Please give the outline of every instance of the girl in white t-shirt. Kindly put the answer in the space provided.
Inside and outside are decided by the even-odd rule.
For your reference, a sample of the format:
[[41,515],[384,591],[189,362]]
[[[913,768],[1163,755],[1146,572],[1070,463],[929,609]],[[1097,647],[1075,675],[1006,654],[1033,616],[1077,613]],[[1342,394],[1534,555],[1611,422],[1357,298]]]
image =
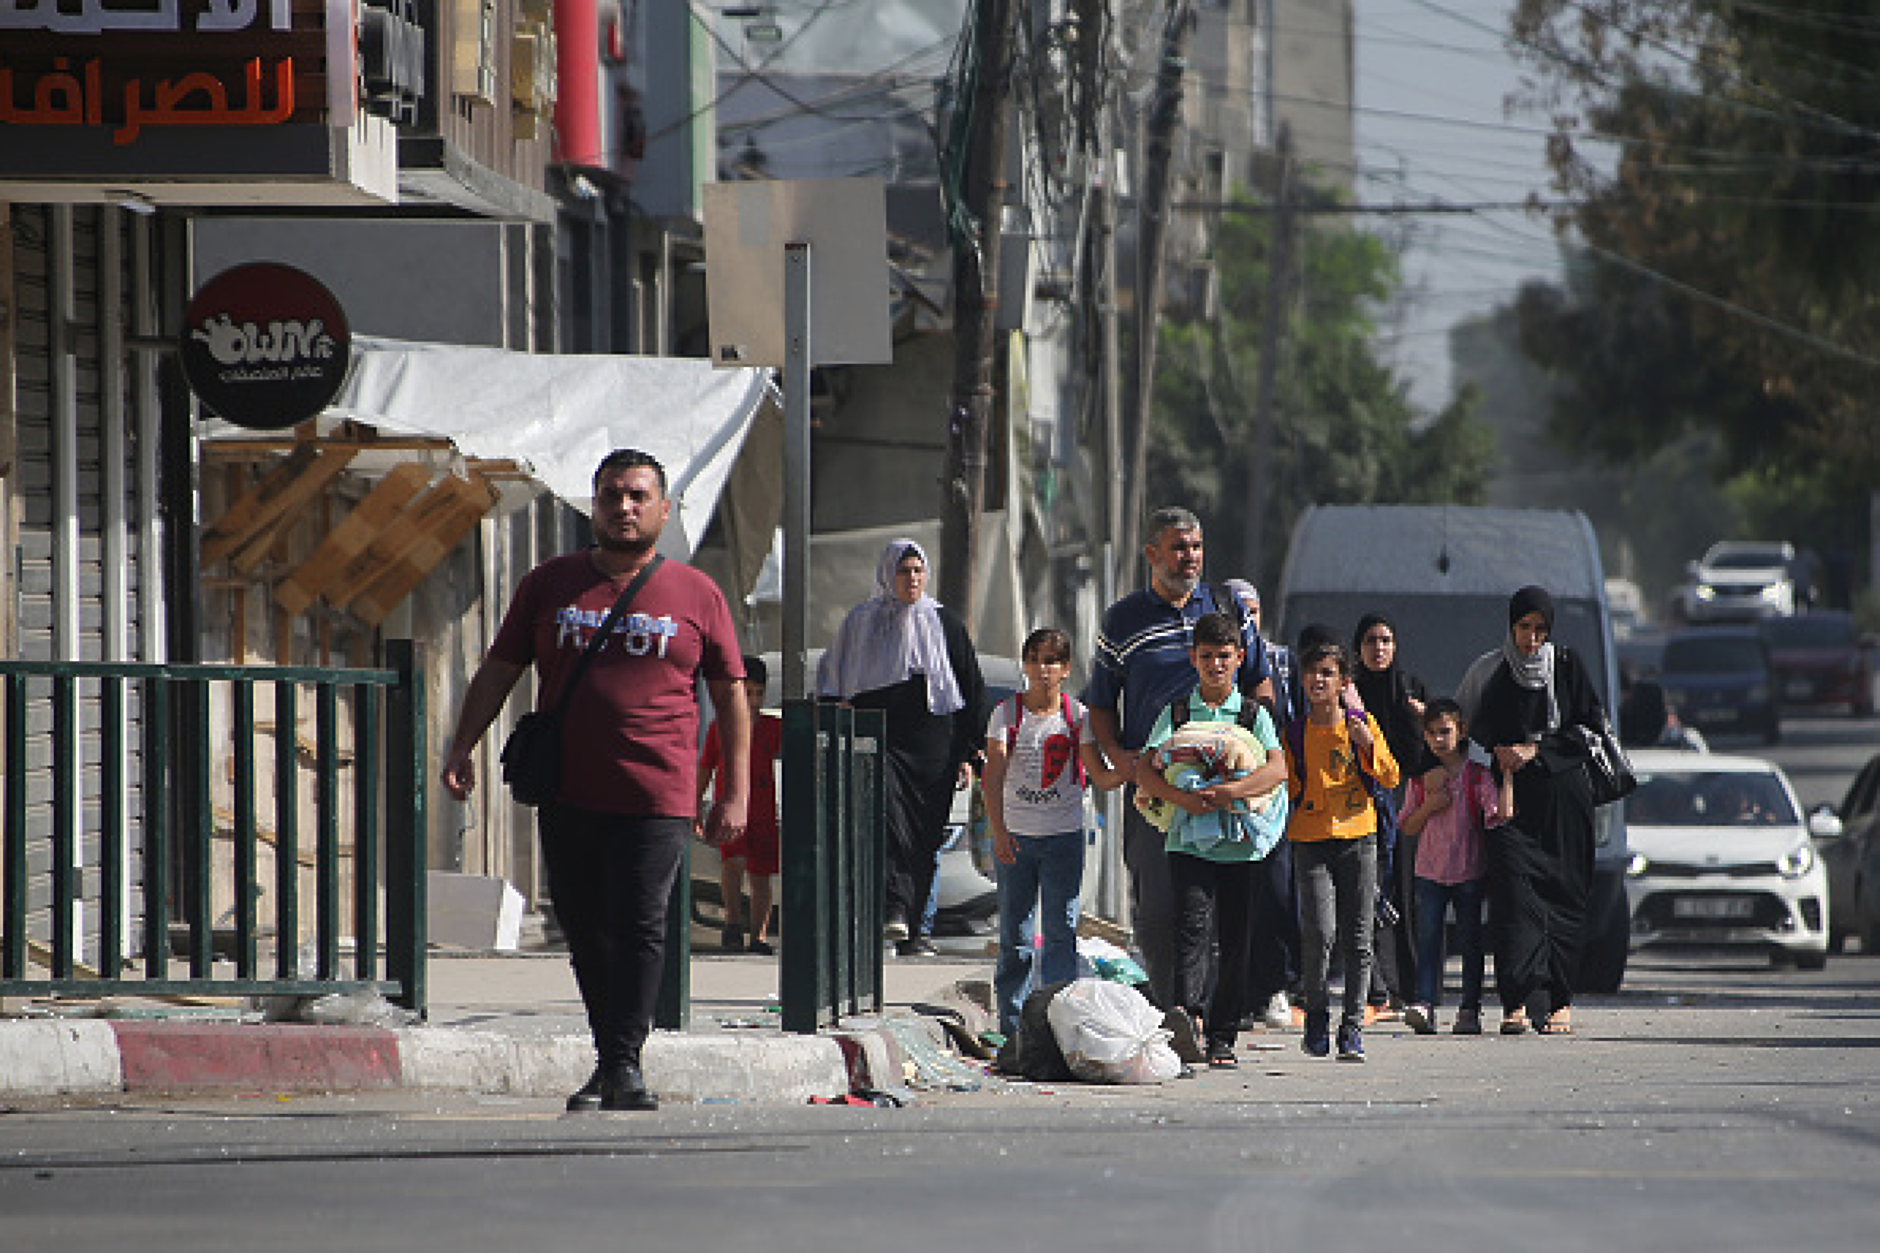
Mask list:
[[[1104,759],[1087,724],[1085,707],[1063,691],[1072,655],[1067,635],[1054,628],[1039,628],[1026,638],[1021,655],[1026,690],[998,703],[988,724],[982,792],[996,857],[1000,948],[994,983],[1000,1030],[1009,1037],[1015,1032],[1024,999],[1031,988],[1076,978],[1075,938],[1084,855],[1084,788],[1088,784],[1111,789],[1124,780]],[[1043,954],[1034,971],[1033,908],[1037,907],[1043,933]]]

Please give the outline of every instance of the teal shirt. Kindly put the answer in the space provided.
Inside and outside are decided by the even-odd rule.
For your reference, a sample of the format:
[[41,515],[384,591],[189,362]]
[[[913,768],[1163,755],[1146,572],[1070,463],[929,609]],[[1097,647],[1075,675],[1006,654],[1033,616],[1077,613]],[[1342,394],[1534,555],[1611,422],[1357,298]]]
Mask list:
[[[1165,850],[1218,862],[1244,862],[1258,860],[1262,854],[1256,854],[1253,845],[1245,841],[1224,842],[1206,850],[1198,850],[1181,843],[1178,836],[1171,834],[1165,844]],[[1236,687],[1219,707],[1208,705],[1202,698],[1197,685],[1188,695],[1188,722],[1238,722],[1244,697]],[[1266,754],[1282,750],[1282,746],[1268,711],[1262,705],[1257,711],[1251,732]],[[1144,752],[1160,748],[1174,732],[1169,710],[1165,705],[1144,744]]]

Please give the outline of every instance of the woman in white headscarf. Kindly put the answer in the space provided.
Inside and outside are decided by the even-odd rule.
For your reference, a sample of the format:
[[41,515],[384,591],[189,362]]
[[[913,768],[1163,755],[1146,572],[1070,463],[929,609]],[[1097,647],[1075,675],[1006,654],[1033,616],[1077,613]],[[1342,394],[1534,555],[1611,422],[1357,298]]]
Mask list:
[[877,564],[875,595],[850,610],[818,668],[818,693],[861,708],[885,710],[887,733],[887,889],[886,938],[900,945],[904,954],[931,952],[931,945],[917,931],[930,890],[954,790],[971,782],[970,763],[982,759],[987,714],[983,679],[968,631],[959,617],[925,593],[930,569],[923,548],[906,538],[890,541]]
[[1586,771],[1587,747],[1574,727],[1598,728],[1605,718],[1584,663],[1573,652],[1551,641],[1555,610],[1550,594],[1532,585],[1516,592],[1509,603],[1509,629],[1499,657],[1478,691],[1463,700],[1471,737],[1493,755],[1498,773],[1514,775],[1514,818],[1489,835],[1490,887],[1495,933],[1495,972],[1504,1014],[1502,1032],[1520,1032],[1530,1024],[1548,1035],[1571,1032],[1572,982],[1579,962],[1594,864],[1594,805]]

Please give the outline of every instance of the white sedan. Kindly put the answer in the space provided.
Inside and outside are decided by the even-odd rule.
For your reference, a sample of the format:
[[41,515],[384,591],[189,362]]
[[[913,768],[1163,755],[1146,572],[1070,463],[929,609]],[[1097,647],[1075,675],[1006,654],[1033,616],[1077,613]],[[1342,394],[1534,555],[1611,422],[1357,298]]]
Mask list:
[[1626,884],[1632,920],[1631,947],[1635,950],[1649,946],[1752,947],[1805,969],[1821,969],[1827,960],[1828,883],[1790,783],[1776,765],[1758,758],[1640,749],[1631,755],[1640,788],[1625,802],[1630,853]]

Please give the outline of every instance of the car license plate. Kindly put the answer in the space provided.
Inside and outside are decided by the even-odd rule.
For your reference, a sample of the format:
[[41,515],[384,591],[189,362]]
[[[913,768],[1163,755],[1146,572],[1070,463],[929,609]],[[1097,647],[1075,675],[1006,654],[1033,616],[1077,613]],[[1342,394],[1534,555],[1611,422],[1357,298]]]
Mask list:
[[1707,919],[1747,919],[1753,915],[1754,903],[1753,898],[1734,896],[1685,896],[1673,900],[1673,916],[1680,918]]

